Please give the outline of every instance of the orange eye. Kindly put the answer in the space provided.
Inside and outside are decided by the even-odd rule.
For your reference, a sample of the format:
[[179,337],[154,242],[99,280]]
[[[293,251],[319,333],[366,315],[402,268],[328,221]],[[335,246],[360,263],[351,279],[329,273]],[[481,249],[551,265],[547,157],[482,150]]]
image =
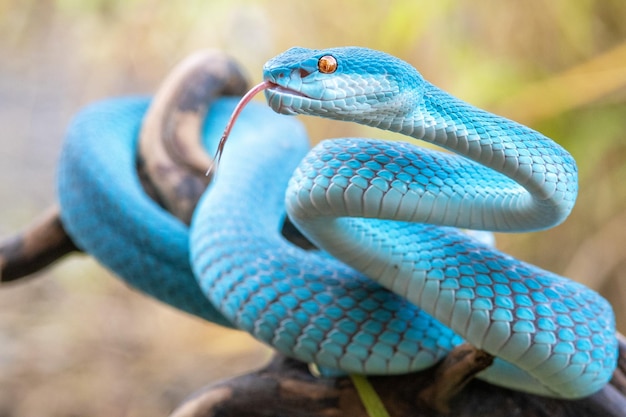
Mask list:
[[326,55],[319,58],[318,63],[318,68],[321,73],[327,74],[334,73],[338,67],[337,61],[332,55]]

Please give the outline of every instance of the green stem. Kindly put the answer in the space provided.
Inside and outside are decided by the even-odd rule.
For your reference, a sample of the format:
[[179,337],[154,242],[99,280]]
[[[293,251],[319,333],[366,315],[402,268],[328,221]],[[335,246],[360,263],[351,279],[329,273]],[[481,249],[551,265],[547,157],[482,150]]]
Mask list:
[[350,374],[352,382],[369,417],[390,417],[382,401],[366,377],[362,375]]

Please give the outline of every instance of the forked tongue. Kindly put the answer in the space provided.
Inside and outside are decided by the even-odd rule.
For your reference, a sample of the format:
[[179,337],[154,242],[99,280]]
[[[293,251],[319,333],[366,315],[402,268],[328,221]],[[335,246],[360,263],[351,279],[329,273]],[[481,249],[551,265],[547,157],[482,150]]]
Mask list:
[[252,99],[256,95],[260,92],[270,87],[271,83],[267,81],[264,81],[253,87],[244,95],[236,106],[231,115],[219,142],[217,148],[214,158],[206,173],[207,176],[211,175],[217,168],[223,152],[224,148],[234,124],[243,109]]

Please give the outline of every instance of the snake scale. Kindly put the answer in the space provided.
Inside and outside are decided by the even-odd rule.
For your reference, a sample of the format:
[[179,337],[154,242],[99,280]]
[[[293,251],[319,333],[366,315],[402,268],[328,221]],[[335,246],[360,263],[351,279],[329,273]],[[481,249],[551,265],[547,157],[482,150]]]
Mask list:
[[[617,358],[614,317],[609,303],[588,288],[508,256],[458,229],[463,228],[509,232],[545,229],[564,221],[573,206],[577,194],[576,165],[568,153],[548,138],[524,126],[468,105],[425,81],[412,66],[387,54],[363,48],[308,49],[294,47],[266,63],[263,84],[254,91],[264,90],[270,108],[250,103],[236,122],[215,178],[198,204],[189,230],[142,194],[135,169],[136,138],[149,100],[141,98],[109,101],[95,105],[77,116],[62,154],[59,182],[63,223],[77,245],[91,253],[134,286],[174,306],[217,323],[243,329],[283,353],[316,364],[329,373],[395,374],[423,369],[434,364],[464,340],[498,357],[493,365],[478,375],[489,382],[536,394],[567,398],[583,397],[599,390],[611,377]],[[407,143],[348,138],[323,141],[311,150],[301,124],[276,114],[306,114],[371,125],[441,146],[454,153],[428,151]],[[210,109],[204,132],[207,149],[221,149],[216,140],[238,100],[220,98]],[[279,233],[286,214],[321,251],[305,251],[287,242]]]

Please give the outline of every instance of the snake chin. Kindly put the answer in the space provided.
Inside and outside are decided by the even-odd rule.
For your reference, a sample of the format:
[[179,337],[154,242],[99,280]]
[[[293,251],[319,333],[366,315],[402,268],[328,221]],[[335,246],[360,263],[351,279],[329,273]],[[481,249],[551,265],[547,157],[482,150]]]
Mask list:
[[309,98],[293,90],[280,86],[271,82],[271,86],[265,92],[267,102],[272,109],[279,114],[288,115],[296,115],[302,113],[295,110],[298,106],[293,104],[295,101],[299,102],[303,99],[307,99]]

